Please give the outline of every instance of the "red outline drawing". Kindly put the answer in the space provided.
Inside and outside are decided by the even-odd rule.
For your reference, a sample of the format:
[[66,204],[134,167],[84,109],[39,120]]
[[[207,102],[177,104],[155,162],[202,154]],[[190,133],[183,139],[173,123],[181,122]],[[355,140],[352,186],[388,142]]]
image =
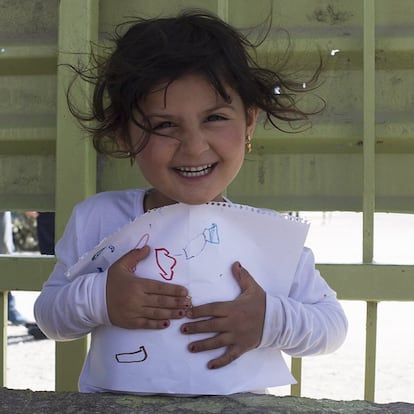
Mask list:
[[177,261],[174,257],[171,256],[169,251],[165,248],[156,248],[155,250],[156,258],[156,262],[160,271],[160,276],[166,280],[172,280],[174,274],[174,270],[173,270],[176,265]]

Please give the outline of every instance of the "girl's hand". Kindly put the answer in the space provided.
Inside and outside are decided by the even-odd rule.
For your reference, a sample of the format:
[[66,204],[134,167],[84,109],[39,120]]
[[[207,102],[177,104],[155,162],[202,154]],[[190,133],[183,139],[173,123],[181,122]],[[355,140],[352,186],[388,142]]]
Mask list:
[[208,368],[213,369],[227,365],[249,350],[257,347],[260,343],[262,337],[266,303],[266,293],[255,281],[252,277],[237,261],[232,267],[232,271],[242,290],[241,294],[233,301],[212,303],[194,307],[186,315],[191,318],[210,318],[205,320],[183,324],[181,330],[184,334],[207,333],[217,333],[213,337],[188,344],[190,352],[199,352],[226,347],[224,354],[208,362]]
[[188,294],[187,289],[178,285],[137,277],[134,273],[138,263],[147,257],[150,250],[147,245],[141,249],[132,250],[110,266],[108,273],[106,291],[107,308],[110,321],[114,325],[122,328],[133,329],[162,329],[168,327],[171,319],[179,319],[185,316],[186,309],[190,308],[192,302],[187,298]]

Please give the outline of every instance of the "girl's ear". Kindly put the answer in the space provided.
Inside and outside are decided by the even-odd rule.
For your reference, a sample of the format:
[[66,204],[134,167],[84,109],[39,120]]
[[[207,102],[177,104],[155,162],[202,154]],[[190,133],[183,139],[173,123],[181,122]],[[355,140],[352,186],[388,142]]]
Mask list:
[[247,110],[246,125],[246,135],[253,136],[255,129],[258,116],[260,110],[256,107],[252,107]]

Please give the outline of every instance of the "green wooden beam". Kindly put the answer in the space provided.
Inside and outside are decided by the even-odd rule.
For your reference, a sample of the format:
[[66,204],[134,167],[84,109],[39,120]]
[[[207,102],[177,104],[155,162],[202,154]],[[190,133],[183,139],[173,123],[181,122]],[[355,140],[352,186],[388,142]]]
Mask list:
[[[77,66],[82,61],[87,66],[91,43],[97,43],[98,37],[99,0],[61,0],[59,6],[59,48],[58,63],[63,65],[58,67],[57,111],[57,131],[56,154],[57,171],[56,178],[56,239],[60,238],[75,204],[96,192],[96,155],[90,139],[80,130],[79,126],[70,114],[67,108],[66,94],[68,86],[73,78],[73,72],[64,64],[70,64]],[[86,337],[77,341],[62,343],[58,343],[56,347],[56,391],[77,391],[78,380],[88,346]],[[87,110],[92,94],[92,85],[84,85],[78,89],[73,90],[72,96],[79,110]]]
[[[361,136],[357,136],[337,137],[333,135],[326,137],[309,137],[292,135],[288,136],[278,136],[262,137],[260,128],[254,137],[252,154],[267,154],[265,155],[278,154],[362,154],[364,143]],[[374,143],[375,149],[375,153],[388,154],[400,154],[414,153],[414,137],[382,137],[378,134]]]
[[367,264],[318,264],[317,267],[332,288],[337,292],[339,299],[350,300],[380,302],[381,301],[414,301],[414,265],[389,265]]
[[45,45],[38,45],[34,46],[28,45],[21,46],[9,45],[3,43],[1,46],[0,55],[0,76],[45,75],[56,73],[57,55],[55,46]]
[[45,256],[35,255],[31,256],[13,255],[8,256],[4,255],[0,257],[1,278],[0,279],[0,290],[41,291],[43,284],[47,279],[53,269],[56,259],[51,256]]
[[16,155],[51,154],[55,154],[56,127],[38,127],[34,126],[29,128],[0,128],[0,154],[5,155]]
[[[381,301],[414,301],[414,265],[390,265],[368,264],[317,264],[317,268],[333,289],[337,292],[340,299],[347,300],[380,302]],[[30,257],[17,255],[15,256],[0,256],[0,266],[2,273],[0,280],[0,290],[12,290],[39,291],[53,269],[56,260],[52,257],[34,255]]]

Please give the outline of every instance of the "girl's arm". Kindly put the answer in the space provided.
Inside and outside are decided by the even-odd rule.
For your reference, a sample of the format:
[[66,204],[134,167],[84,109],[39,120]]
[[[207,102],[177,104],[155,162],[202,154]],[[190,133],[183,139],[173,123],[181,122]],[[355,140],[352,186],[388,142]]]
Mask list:
[[113,325],[128,329],[163,329],[168,327],[170,319],[182,319],[185,314],[185,308],[191,306],[187,297],[188,291],[184,288],[177,285],[136,277],[133,270],[139,262],[147,256],[150,248],[146,247],[142,249],[132,250],[111,266],[107,272],[82,275],[69,282],[61,278],[67,268],[58,263],[35,304],[35,316],[41,330],[49,337],[55,340],[71,340],[84,336],[100,325]]
[[[62,237],[56,245],[55,251],[57,259],[57,263],[49,278],[45,283],[41,293],[35,303],[34,312],[37,323],[43,332],[49,337],[55,340],[70,340],[79,338],[87,334],[96,326],[103,324],[109,324],[109,319],[106,307],[105,297],[107,272],[82,275],[71,281],[64,275],[67,269],[76,262],[80,256],[99,241],[99,235],[90,234],[87,230],[95,227],[93,222],[88,227],[85,222],[85,209],[77,205],[74,210]],[[86,220],[90,219],[87,215]]]
[[94,328],[99,325],[110,324],[106,306],[105,296],[106,286],[107,272],[101,273],[81,275],[69,283],[64,274],[67,268],[58,262],[54,270],[49,279],[45,284],[41,293],[35,303],[34,310],[35,318],[40,328],[49,338],[60,341],[77,339],[86,335]]
[[331,289],[315,268],[314,258],[311,250],[305,247],[288,297],[273,297],[267,294],[266,301],[266,318],[260,347],[275,347],[292,356],[304,356],[321,354],[335,351],[345,340],[347,329],[347,320],[343,310],[336,297],[336,293]]
[[103,238],[121,226],[122,222],[112,223],[111,228],[100,233],[99,229],[108,224],[96,211],[90,208],[91,202],[87,202],[87,209],[84,204],[76,207],[61,239],[56,246],[57,264],[36,301],[34,309],[36,321],[43,332],[49,337],[55,340],[72,340],[84,336],[100,325],[112,325],[133,329],[162,329],[168,327],[170,319],[178,319],[185,316],[185,308],[189,306],[186,289],[180,286],[137,277],[133,274],[133,270],[140,260],[144,259],[149,252],[148,248],[132,250],[116,262],[106,272],[81,275],[72,280],[67,279],[65,273],[82,255],[93,247]]

